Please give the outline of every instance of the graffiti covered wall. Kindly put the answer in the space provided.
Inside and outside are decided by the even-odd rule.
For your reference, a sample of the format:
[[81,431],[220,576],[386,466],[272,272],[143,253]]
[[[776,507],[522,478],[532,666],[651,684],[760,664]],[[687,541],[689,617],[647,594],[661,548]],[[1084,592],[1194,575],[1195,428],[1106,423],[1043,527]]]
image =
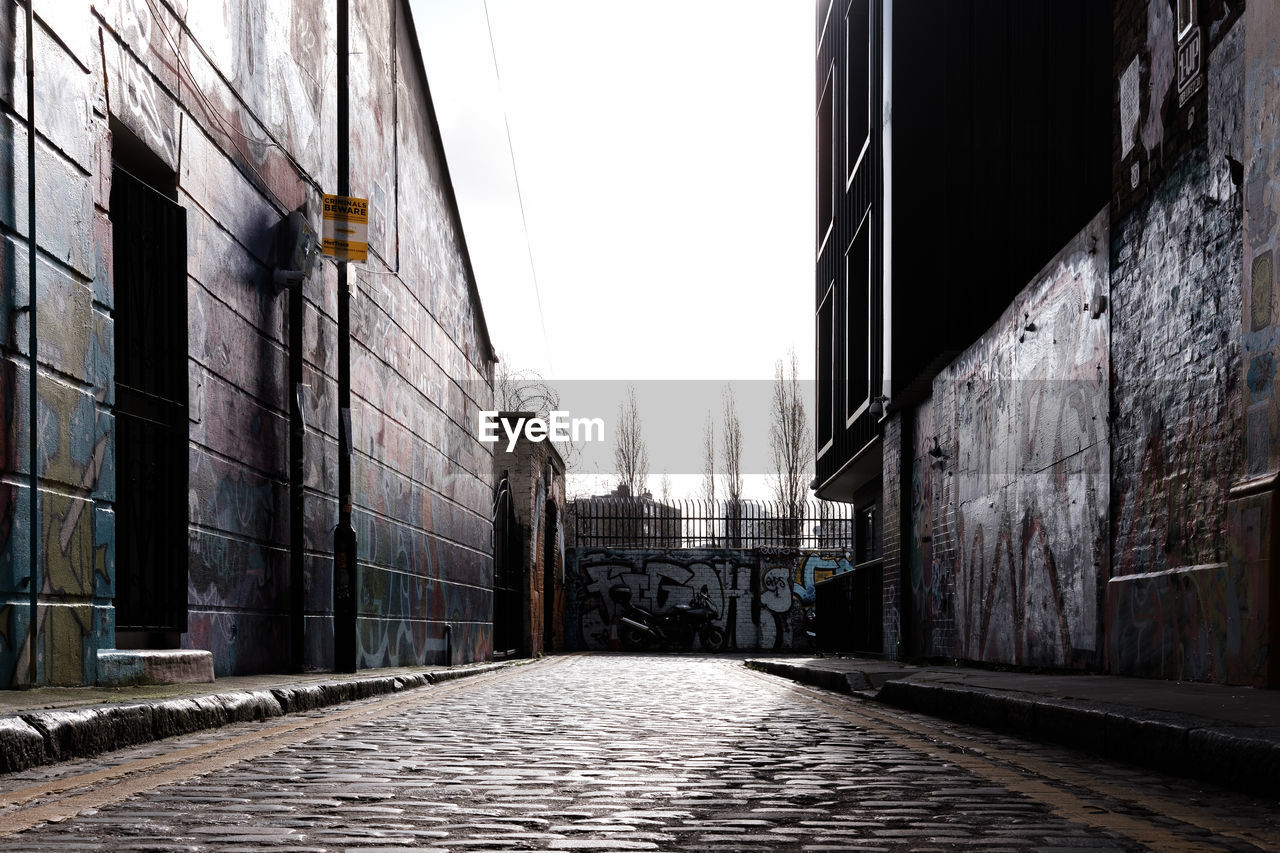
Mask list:
[[1107,323],[1105,303],[1107,276],[1107,214],[1104,209],[1017,297],[996,325],[934,378],[931,398],[913,412],[909,483],[904,484],[910,522],[903,583],[910,583],[910,654],[1034,666],[1089,667],[1101,664],[1100,598],[1108,567]]
[[[335,18],[324,0],[159,3],[152,0],[68,0],[36,7],[37,201],[40,275],[38,457],[41,473],[38,682],[68,684],[94,683],[97,650],[114,646],[116,470],[111,195],[113,161],[141,155],[185,214],[189,413],[187,623],[181,646],[212,651],[218,676],[281,669],[290,662],[291,583],[303,585],[306,667],[332,666],[332,532],[337,514],[336,271],[323,262],[301,288],[303,382],[289,388],[289,293],[273,286],[275,226],[304,202],[318,231],[321,192],[335,192]],[[351,101],[351,193],[370,198],[370,257],[352,268],[353,514],[359,545],[359,665],[365,667],[442,661],[448,622],[456,662],[488,656],[491,626],[491,453],[474,435],[475,413],[491,399],[492,357],[406,1],[356,0],[351,5]],[[0,177],[1,344],[0,405],[6,424],[0,461],[0,687],[23,682],[29,669],[28,496],[20,484],[27,470],[26,273],[26,114],[22,9],[0,15],[0,98],[6,105],[0,136],[6,167]],[[289,408],[298,399],[305,423],[304,577],[290,580]]]
[[587,548],[568,549],[566,579],[566,648],[599,650],[616,647],[615,619],[619,608],[608,593],[614,586],[627,586],[633,604],[659,613],[688,602],[704,584],[720,617],[714,623],[725,630],[728,650],[810,648],[803,630],[804,609],[814,604],[816,583],[853,568],[844,554],[780,549],[682,549],[676,550]]
[[443,661],[446,622],[454,663],[488,658],[492,647],[492,450],[475,435],[479,410],[490,407],[492,356],[417,47],[407,16],[407,3],[385,0],[353,4],[353,51],[367,50],[357,71],[353,52],[352,103],[365,105],[352,113],[352,185],[370,198],[372,245],[382,262],[363,265],[352,313],[352,354],[355,526],[360,545],[359,665],[384,666]]
[[30,494],[25,484],[29,473],[31,377],[28,367],[28,264],[31,254],[27,204],[29,113],[26,95],[24,9],[14,6],[0,16],[0,100],[5,104],[0,126],[0,216],[5,231],[0,240],[0,405],[5,425],[0,444],[0,666],[0,687],[31,683],[33,654],[36,684],[82,684],[97,679],[96,650],[113,635],[111,599],[114,580],[112,362],[113,333],[110,312],[110,240],[103,211],[106,188],[95,178],[104,153],[93,113],[101,98],[100,82],[84,69],[102,62],[77,16],[90,14],[86,3],[63,9],[35,28],[35,103],[67,108],[37,110],[35,149],[39,359],[36,401],[36,463],[40,471],[36,626],[37,642],[31,645]]

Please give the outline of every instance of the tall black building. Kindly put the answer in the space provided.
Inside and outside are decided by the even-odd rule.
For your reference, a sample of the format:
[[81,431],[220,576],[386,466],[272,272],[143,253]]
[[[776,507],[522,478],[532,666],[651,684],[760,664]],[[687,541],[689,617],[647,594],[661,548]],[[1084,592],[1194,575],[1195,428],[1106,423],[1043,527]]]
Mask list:
[[1112,12],[1110,0],[898,0],[817,0],[817,189],[816,228],[817,492],[823,498],[848,501],[881,475],[880,445],[884,416],[927,397],[932,377],[989,326],[1024,285],[1108,200],[1110,181],[1110,104]]

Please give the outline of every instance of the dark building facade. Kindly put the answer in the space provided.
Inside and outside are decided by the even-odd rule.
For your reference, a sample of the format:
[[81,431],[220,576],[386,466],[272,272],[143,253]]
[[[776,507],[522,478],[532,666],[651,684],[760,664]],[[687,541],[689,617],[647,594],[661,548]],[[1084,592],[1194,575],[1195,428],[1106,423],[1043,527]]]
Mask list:
[[883,575],[883,653],[1254,684],[1276,683],[1272,541],[1278,410],[1270,379],[1275,347],[1271,291],[1276,199],[1274,88],[1266,47],[1280,31],[1270,6],[1203,0],[1116,0],[1112,3],[819,1],[818,14],[817,489],[821,497],[854,502],[868,523],[857,526]]
[[[491,451],[476,437],[477,412],[491,405],[493,358],[408,5],[404,0],[350,0],[350,194],[369,198],[368,261],[351,265],[351,405],[339,413],[336,265],[326,260],[296,284],[283,222],[296,209],[320,232],[321,195],[337,192],[337,35],[334,4],[310,0],[280,3],[69,0],[35,5],[33,128],[28,100],[23,6],[0,16],[3,237],[0,396],[7,423],[0,462],[0,688],[28,684],[81,684],[146,677],[143,652],[184,649],[208,653],[217,675],[334,667],[333,531],[338,515],[337,461],[340,429],[352,437],[352,514],[358,545],[354,592],[356,665],[364,667],[484,659],[492,650]],[[39,282],[36,373],[29,372],[27,269],[34,251]],[[32,454],[38,466],[38,508],[25,484]],[[28,231],[26,188],[35,185],[36,232]],[[39,559],[30,559],[33,518]],[[37,436],[25,425],[36,407]],[[25,153],[34,132],[35,162]]]

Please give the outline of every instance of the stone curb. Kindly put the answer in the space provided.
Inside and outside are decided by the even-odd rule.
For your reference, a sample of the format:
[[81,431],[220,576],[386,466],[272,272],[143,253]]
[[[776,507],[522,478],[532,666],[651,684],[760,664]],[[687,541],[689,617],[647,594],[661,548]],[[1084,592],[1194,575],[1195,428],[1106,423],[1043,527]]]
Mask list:
[[749,659],[744,663],[748,668],[841,693],[851,693],[854,689],[866,689],[866,677],[858,672],[844,673],[832,670],[805,666],[782,661]]
[[91,706],[83,708],[47,710],[0,718],[0,774],[131,746],[239,722],[256,721],[374,697],[495,671],[515,665],[503,662],[428,672],[366,677],[291,685],[248,691],[241,690],[154,701]]
[[1203,779],[1223,786],[1254,792],[1280,792],[1280,741],[1260,736],[1255,730],[1188,715],[1110,704],[1088,702],[942,684],[897,680],[884,683],[875,699],[900,708],[1036,740],[1045,741],[1169,773]]
[[970,724],[1037,741],[1049,742],[1169,773],[1203,779],[1230,788],[1263,793],[1280,792],[1280,738],[1268,738],[1251,729],[1192,716],[1126,706],[1044,697],[1034,694],[913,681],[908,677],[887,681],[873,693],[863,672],[844,673],[777,661],[749,660],[745,663],[750,668],[842,693],[856,693],[892,706],[956,722]]

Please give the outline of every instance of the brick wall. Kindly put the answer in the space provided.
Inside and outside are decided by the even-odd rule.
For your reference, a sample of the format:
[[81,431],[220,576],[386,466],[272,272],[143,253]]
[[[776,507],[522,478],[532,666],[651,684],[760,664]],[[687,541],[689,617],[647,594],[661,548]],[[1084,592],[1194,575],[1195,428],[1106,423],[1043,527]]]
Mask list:
[[904,538],[902,511],[904,440],[903,417],[896,413],[883,423],[882,466],[882,488],[883,492],[882,523],[883,653],[894,658],[899,654],[902,635],[902,575]]
[[[572,520],[566,517],[566,487],[564,462],[555,446],[548,441],[534,442],[521,438],[510,452],[502,444],[494,451],[493,462],[495,480],[506,474],[511,485],[515,511],[520,527],[521,551],[519,557],[524,586],[520,630],[523,652],[536,656],[562,650],[564,641],[563,629],[566,532]],[[546,565],[549,554],[553,565]],[[548,625],[551,641],[548,645]],[[552,619],[547,621],[548,610]]]
[[1240,680],[1238,615],[1250,596],[1232,593],[1240,579],[1228,569],[1227,489],[1243,474],[1243,408],[1241,394],[1242,194],[1230,171],[1242,159],[1243,79],[1243,25],[1216,28],[1207,63],[1205,134],[1174,161],[1113,230],[1112,255],[1113,340],[1112,507],[1114,575],[1108,597],[1109,662],[1112,672],[1196,680]]

